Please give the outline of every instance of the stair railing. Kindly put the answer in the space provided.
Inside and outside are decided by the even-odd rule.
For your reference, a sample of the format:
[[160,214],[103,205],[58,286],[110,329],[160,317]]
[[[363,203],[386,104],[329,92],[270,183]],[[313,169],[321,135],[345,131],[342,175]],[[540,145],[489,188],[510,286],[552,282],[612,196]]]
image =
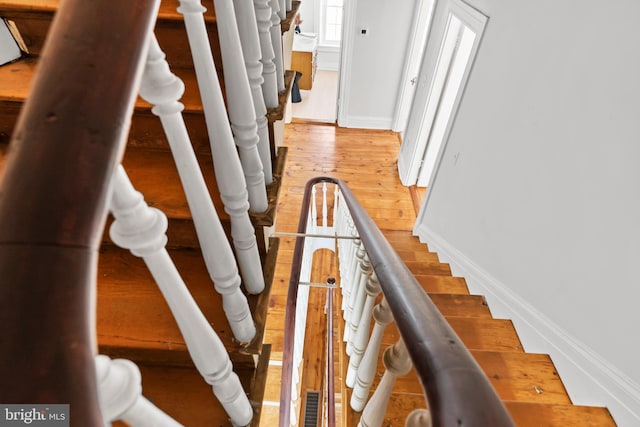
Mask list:
[[[146,56],[148,42],[159,8],[159,0],[92,2],[81,0],[61,1],[51,27],[27,101],[21,111],[11,142],[0,185],[0,317],[4,329],[0,341],[0,401],[4,403],[69,404],[73,412],[73,425],[95,427],[104,425],[100,414],[95,369],[95,297],[98,248],[105,224],[112,176],[122,157]],[[110,25],[95,25],[96,17],[110,16]],[[114,80],[120,90],[112,90]]]
[[[337,238],[339,257],[346,256],[346,265],[340,264],[340,274],[343,303],[348,314],[345,320],[345,335],[351,358],[360,358],[348,375],[356,396],[354,410],[363,410],[359,425],[369,427],[380,426],[395,378],[409,371],[412,364],[424,389],[431,421],[434,426],[464,425],[469,426],[513,426],[513,422],[485,374],[386,239],[347,186],[336,178],[318,177],[309,181],[305,189],[292,266],[285,324],[280,416],[280,427],[289,427],[291,414],[288,403],[291,399],[292,356],[293,336],[290,332],[297,323],[295,303],[299,285],[309,215],[313,186],[321,182],[333,183],[340,188],[334,209],[336,236],[347,236],[354,229],[360,241]],[[382,330],[394,318],[402,339],[386,350],[383,358],[386,369],[385,378],[365,407],[377,360]],[[361,358],[363,328],[368,332],[372,315],[375,321],[372,335]],[[381,302],[371,310],[377,290],[378,283],[384,297]],[[412,423],[425,421],[423,412],[410,418]]]

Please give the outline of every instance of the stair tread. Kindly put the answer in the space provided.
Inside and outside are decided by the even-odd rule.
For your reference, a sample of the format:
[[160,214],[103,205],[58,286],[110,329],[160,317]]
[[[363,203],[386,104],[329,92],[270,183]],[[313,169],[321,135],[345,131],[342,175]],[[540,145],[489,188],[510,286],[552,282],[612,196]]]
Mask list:
[[[37,69],[38,61],[37,57],[29,56],[0,67],[0,101],[18,102],[22,103],[27,99],[33,78]],[[196,113],[202,112],[202,107],[198,90],[197,82],[195,71],[191,69],[177,68],[172,71],[185,83],[185,93],[179,100],[185,107],[184,111]],[[135,104],[136,112],[150,112],[151,105],[139,97]]]
[[439,275],[444,275],[451,276],[451,271],[450,267],[448,263],[435,262],[413,261],[405,261],[405,264],[414,275],[418,274]]
[[[612,427],[617,425],[606,408],[556,403],[538,403],[507,401],[505,405],[516,426],[521,427]],[[391,396],[387,411],[381,425],[388,426],[404,425],[407,416],[413,409],[422,409],[427,407],[424,396],[418,395],[395,395]],[[355,426],[360,418],[360,414],[353,411],[349,411],[350,416],[349,425]]]
[[[123,161],[123,165],[136,189],[141,192],[150,205],[162,210],[169,218],[180,219],[192,219],[191,214],[187,201],[178,173],[176,165],[171,152],[151,150],[130,150],[126,151]],[[208,187],[209,192],[219,217],[223,221],[228,221],[229,217],[224,208],[219,192],[216,181],[211,157],[201,155],[198,159],[200,167]]]
[[[571,404],[571,401],[550,357],[544,354],[517,352],[502,352],[470,350],[472,355],[478,363],[496,390],[501,399],[505,401],[511,401],[552,404]],[[414,370],[413,369],[409,374],[398,378],[394,387],[394,394],[415,395],[419,396],[424,394]],[[374,388],[377,384],[384,370],[383,365],[379,362]]]
[[395,250],[402,260],[406,262],[408,261],[415,262],[440,262],[437,254],[435,253],[426,251],[425,248],[419,249],[396,249]]
[[436,293],[428,295],[444,316],[469,317],[481,317],[492,318],[491,313],[487,304],[483,296],[477,295],[443,294],[434,294]]
[[423,289],[429,294],[436,293],[465,294],[469,294],[468,289],[465,278],[440,275],[415,274],[417,281],[421,284]]
[[551,404],[545,404],[525,402],[506,401],[505,405],[518,427],[604,427],[617,425],[611,416],[607,408],[602,407],[575,405]]
[[[501,351],[508,352],[523,351],[523,347],[512,323],[510,320],[487,318],[477,318],[445,316],[446,320],[458,336],[466,348],[476,350]],[[394,322],[385,329],[382,340],[383,344],[390,345],[399,340],[400,334]]]
[[[127,251],[116,247],[105,246],[100,249],[98,272],[98,301],[97,310],[98,342],[102,350],[113,356],[129,358],[135,360],[146,360],[149,356],[168,363],[189,364],[190,360],[181,334],[170,310],[142,259],[134,256]],[[220,295],[215,291],[199,251],[195,250],[171,250],[170,254],[195,300],[209,322],[214,328],[233,359],[244,362],[248,359],[243,356],[254,350],[248,349],[235,342],[227,320],[223,313]],[[257,329],[261,331],[265,324],[258,324]]]

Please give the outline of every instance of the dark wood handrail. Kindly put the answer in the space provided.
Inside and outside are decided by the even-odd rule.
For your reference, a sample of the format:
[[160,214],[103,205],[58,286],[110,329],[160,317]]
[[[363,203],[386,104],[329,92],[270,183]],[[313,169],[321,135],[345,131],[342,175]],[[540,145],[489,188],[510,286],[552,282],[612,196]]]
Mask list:
[[95,288],[98,247],[106,218],[111,178],[122,156],[145,59],[149,35],[159,8],[159,0],[117,0],[101,1],[67,0],[61,2],[49,32],[29,97],[23,108],[14,131],[0,184],[0,323],[4,329],[0,337],[0,403],[70,404],[72,426],[103,426],[96,395],[95,352]]
[[[305,232],[312,185],[322,182],[330,182],[339,186],[382,289],[426,395],[432,419],[433,426],[500,427],[514,426],[512,419],[485,374],[455,332],[449,325],[374,222],[346,185],[341,180],[327,177],[316,177],[306,183],[298,230],[299,234]],[[293,335],[295,320],[295,306],[305,237],[298,237],[295,244],[285,319],[285,330],[281,392],[280,427],[288,427],[290,414]]]

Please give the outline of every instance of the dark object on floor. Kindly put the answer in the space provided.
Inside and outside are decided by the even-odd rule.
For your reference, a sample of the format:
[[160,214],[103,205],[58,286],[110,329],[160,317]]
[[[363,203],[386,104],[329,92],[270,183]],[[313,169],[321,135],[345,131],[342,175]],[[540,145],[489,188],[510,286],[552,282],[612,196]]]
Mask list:
[[297,71],[296,70],[296,75],[295,75],[292,87],[291,94],[292,103],[298,103],[302,101],[300,90],[298,84],[298,82],[302,75],[303,74]]

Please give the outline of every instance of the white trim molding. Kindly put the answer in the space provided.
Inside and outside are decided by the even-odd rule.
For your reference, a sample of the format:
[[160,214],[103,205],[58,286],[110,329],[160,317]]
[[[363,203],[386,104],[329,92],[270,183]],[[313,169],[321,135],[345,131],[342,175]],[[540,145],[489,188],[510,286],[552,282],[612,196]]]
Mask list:
[[428,244],[431,251],[437,252],[442,262],[448,262],[454,275],[465,277],[470,292],[485,295],[494,317],[511,319],[527,352],[545,353],[550,355],[574,404],[596,406],[606,406],[620,427],[640,426],[640,385],[632,381],[598,354],[552,321],[494,277],[475,263],[441,236],[419,221],[414,230],[421,242]]
[[393,119],[392,117],[380,117],[358,116],[344,116],[341,121],[338,122],[341,127],[353,128],[372,129],[377,129],[390,130],[392,125]]

